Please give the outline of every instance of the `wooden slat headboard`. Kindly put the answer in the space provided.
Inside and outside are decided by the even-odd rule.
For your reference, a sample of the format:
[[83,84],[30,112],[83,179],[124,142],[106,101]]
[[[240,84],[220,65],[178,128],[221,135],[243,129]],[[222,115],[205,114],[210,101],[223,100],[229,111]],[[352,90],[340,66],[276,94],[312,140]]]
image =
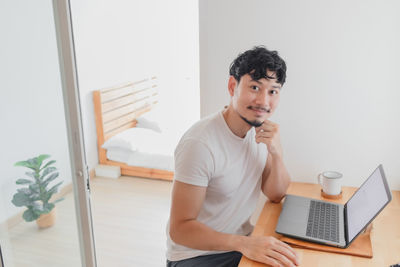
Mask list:
[[136,82],[133,82],[110,88],[94,91],[93,96],[97,134],[97,139],[100,163],[106,163],[106,151],[101,146],[111,137],[122,131],[136,126],[136,118],[146,112],[150,111],[154,105],[158,102],[158,98],[157,77],[153,77]]

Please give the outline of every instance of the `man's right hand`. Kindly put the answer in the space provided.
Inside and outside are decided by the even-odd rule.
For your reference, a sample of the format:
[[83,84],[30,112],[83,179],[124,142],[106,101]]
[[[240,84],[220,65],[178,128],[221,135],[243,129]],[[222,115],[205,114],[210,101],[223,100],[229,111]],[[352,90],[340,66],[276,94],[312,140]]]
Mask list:
[[285,243],[271,236],[247,236],[243,238],[243,242],[241,243],[241,247],[240,252],[245,256],[250,259],[270,265],[279,267],[284,266],[290,266],[290,267],[299,265],[299,258],[295,250]]

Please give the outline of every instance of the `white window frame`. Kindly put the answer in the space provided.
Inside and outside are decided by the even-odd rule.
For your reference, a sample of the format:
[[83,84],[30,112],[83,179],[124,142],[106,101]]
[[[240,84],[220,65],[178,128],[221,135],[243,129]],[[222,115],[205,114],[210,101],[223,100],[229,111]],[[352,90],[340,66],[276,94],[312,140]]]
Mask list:
[[75,58],[75,50],[73,40],[73,33],[69,0],[53,0],[53,7],[57,41],[61,79],[67,128],[70,158],[71,163],[73,187],[75,200],[75,206],[80,246],[82,267],[97,267],[96,259],[90,200],[90,195],[89,172],[86,162],[80,104],[76,67]]

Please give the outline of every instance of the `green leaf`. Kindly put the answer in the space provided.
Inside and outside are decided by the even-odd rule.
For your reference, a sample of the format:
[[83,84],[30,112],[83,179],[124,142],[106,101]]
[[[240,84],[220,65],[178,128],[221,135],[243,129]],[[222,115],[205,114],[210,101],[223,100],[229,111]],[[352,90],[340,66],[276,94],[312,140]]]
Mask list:
[[25,172],[26,175],[30,177],[35,178],[35,172]]
[[29,161],[20,161],[15,163],[14,166],[20,166],[29,168],[33,170],[36,170],[34,165],[33,165],[31,161],[27,160]]
[[52,160],[48,162],[47,162],[44,167],[41,168],[41,170],[42,170],[51,165],[52,163],[53,165],[56,161],[57,160]]
[[58,171],[57,173],[55,173],[51,175],[45,180],[43,181],[42,186],[45,188],[48,184],[59,176],[59,175]]
[[40,200],[40,188],[38,184],[31,184],[29,187],[29,188],[31,192],[30,196],[31,200],[36,201],[36,200]]
[[60,182],[52,187],[53,188],[50,188],[48,192],[58,193],[57,192],[57,188],[64,182],[62,181]]
[[18,207],[27,206],[32,205],[33,201],[30,199],[29,195],[27,195],[21,192],[17,192],[19,193],[14,194],[12,201],[13,204]]
[[59,182],[59,183],[55,185],[46,192],[47,193],[42,194],[42,199],[44,202],[48,202],[53,194],[57,192],[57,189],[60,184],[64,182]]
[[38,172],[25,172],[26,175],[35,179],[36,180],[39,176]]
[[45,203],[43,206],[43,213],[46,214],[50,212],[55,206],[53,203]]
[[16,192],[18,192],[22,193],[28,196],[31,194],[31,190],[28,188],[20,188],[16,190],[18,191]]
[[43,193],[41,198],[45,203],[48,202],[53,194],[54,193],[50,193],[47,192]]
[[39,170],[41,166],[43,161],[48,158],[50,158],[50,155],[45,154],[41,154],[43,155],[39,155],[36,159],[38,168]]
[[28,186],[30,187],[29,188],[32,193],[40,193],[40,186],[37,184],[32,184]]
[[40,178],[42,179],[47,175],[52,172],[56,171],[58,169],[54,167],[49,167],[45,169],[42,174]]
[[64,182],[62,181],[58,183],[49,189],[48,192],[49,193],[53,194],[57,192],[58,188],[58,186],[62,184]]
[[30,208],[23,213],[23,219],[24,217],[25,221],[30,222],[36,220],[38,217],[39,219],[40,214],[35,213],[33,209],[34,208]]
[[16,184],[20,184],[18,185],[25,184],[32,184],[33,182],[33,181],[26,179],[18,179],[16,182]]
[[31,195],[30,199],[33,201],[41,200],[40,194],[39,193],[35,193]]
[[34,202],[32,206],[29,208],[33,208],[32,209],[35,214],[39,214],[39,215],[44,213],[43,204],[42,205],[40,201],[40,203],[38,202]]
[[38,165],[37,158],[34,158],[30,159],[26,162],[30,163],[30,164],[34,169],[35,171],[39,170]]
[[61,198],[60,198],[52,202],[54,204],[58,203],[59,202],[64,200],[66,198],[63,197]]

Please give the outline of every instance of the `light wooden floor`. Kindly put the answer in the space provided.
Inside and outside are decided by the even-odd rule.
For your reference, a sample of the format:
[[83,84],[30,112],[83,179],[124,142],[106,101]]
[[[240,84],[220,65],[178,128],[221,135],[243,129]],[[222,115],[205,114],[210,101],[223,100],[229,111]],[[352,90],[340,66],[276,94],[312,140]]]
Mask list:
[[[166,244],[165,229],[169,214],[170,202],[171,182],[129,177],[122,177],[118,179],[113,179],[97,177],[91,180],[92,196],[92,210],[94,226],[94,230],[98,267],[121,266],[144,266],[148,267],[157,266],[165,266],[165,256]],[[65,266],[71,267],[80,266],[80,258],[73,196],[70,192],[64,201],[60,202],[57,208],[57,221],[55,226],[42,230],[38,230],[35,223],[22,222],[12,228],[8,233],[8,242],[2,245],[4,256],[10,264],[5,266],[26,267]]]
[[116,180],[104,178],[95,178],[92,183],[93,214],[96,248],[98,263],[98,267],[119,266],[139,266],[154,267],[165,266],[166,237],[165,233],[166,225],[169,216],[170,202],[170,194],[173,183],[166,181],[127,177],[122,177]]

